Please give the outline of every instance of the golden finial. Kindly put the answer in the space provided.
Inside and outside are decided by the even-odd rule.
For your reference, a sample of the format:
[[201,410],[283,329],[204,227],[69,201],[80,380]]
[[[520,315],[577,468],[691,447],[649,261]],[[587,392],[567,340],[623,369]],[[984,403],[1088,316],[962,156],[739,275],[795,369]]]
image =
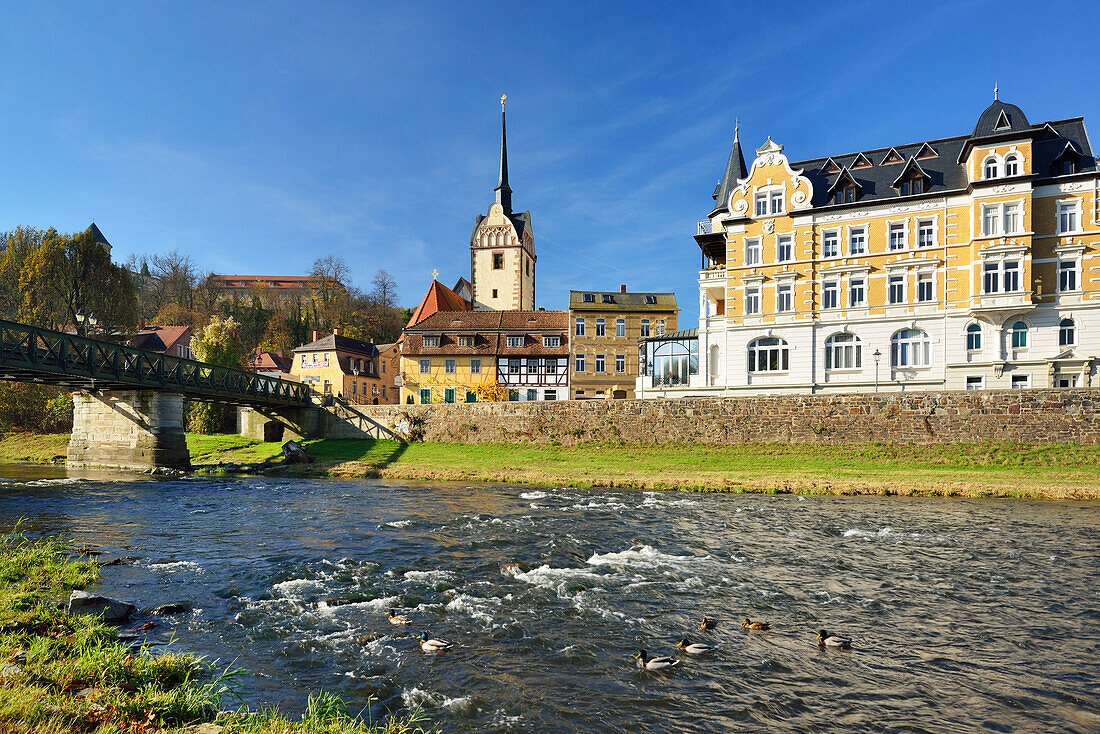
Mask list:
[[437,280],[438,275],[438,271],[437,269],[433,269],[432,273],[433,281]]
[[500,99],[501,106],[504,107],[506,102],[507,95],[503,94]]

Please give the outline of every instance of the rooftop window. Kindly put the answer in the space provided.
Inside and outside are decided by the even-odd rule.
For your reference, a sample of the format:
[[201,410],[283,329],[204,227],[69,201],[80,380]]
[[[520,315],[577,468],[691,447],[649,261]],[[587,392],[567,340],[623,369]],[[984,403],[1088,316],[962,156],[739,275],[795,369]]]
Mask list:
[[645,304],[656,304],[657,300],[656,296],[652,295],[645,295]]
[[589,293],[585,293],[583,296],[583,301],[587,303],[594,302],[595,298],[594,294]]
[[605,303],[614,303],[614,299],[612,295],[608,294],[604,294],[602,297],[602,302]]

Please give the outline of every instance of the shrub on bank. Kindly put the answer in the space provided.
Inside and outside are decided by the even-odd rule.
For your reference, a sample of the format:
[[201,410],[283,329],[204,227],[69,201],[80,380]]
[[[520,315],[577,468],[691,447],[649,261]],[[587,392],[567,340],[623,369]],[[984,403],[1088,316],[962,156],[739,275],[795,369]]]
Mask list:
[[40,433],[57,433],[71,430],[73,419],[73,403],[70,393],[55,387],[17,382],[0,382],[0,434],[12,431],[20,431]]

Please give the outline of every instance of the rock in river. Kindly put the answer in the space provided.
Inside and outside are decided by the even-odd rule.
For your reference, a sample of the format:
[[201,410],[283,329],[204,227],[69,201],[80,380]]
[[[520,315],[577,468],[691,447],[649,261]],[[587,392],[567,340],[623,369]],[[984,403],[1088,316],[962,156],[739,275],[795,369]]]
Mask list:
[[68,604],[68,613],[72,615],[101,615],[107,624],[118,624],[126,620],[137,609],[133,605],[79,590],[74,590],[71,594]]
[[185,613],[191,610],[191,606],[185,603],[169,603],[154,608],[149,611],[149,614],[160,616],[165,616]]

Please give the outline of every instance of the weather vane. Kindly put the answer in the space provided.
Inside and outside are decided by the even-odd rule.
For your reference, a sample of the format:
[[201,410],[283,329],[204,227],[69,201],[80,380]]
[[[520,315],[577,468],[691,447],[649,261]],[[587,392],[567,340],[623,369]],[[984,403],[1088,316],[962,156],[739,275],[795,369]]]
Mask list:
[[500,99],[501,106],[504,107],[506,102],[507,95],[503,94]]

